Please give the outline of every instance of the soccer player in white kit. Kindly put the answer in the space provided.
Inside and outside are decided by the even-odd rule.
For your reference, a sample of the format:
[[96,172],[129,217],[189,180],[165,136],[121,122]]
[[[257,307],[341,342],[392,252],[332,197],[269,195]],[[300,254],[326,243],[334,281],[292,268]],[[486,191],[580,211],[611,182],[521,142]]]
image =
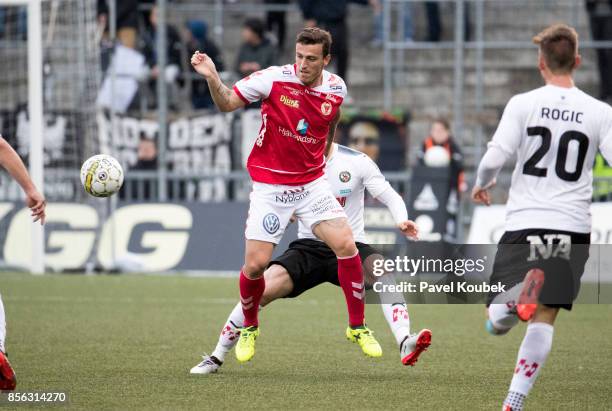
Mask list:
[[[348,217],[364,267],[366,275],[366,284],[370,286],[376,281],[393,284],[395,279],[389,275],[378,277],[373,276],[371,268],[375,259],[382,258],[379,252],[367,244],[364,229],[364,196],[366,190],[375,198],[387,206],[398,228],[404,235],[415,238],[418,233],[415,223],[409,220],[405,203],[399,194],[390,186],[375,163],[365,154],[341,145],[332,144],[326,159],[325,173],[335,196],[343,206]],[[300,222],[298,237],[281,256],[271,261],[265,272],[266,286],[261,302],[262,307],[279,298],[294,298],[308,290],[326,282],[339,285],[337,271],[335,265],[336,259],[332,250],[314,236],[309,228]],[[382,311],[400,349],[400,359],[404,365],[414,365],[422,352],[429,347],[431,340],[431,330],[424,329],[414,334],[410,334],[410,321],[404,297],[401,293],[388,293],[379,296]],[[216,347],[211,355],[204,355],[202,361],[191,369],[191,374],[208,374],[216,372],[222,365],[226,355],[236,344],[244,319],[240,302],[234,308],[223,327]],[[287,200],[300,193],[287,193],[283,199]]]
[[[233,111],[261,99],[262,126],[247,162],[247,168],[253,182],[245,234],[246,240],[245,261],[240,274],[240,296],[245,320],[235,352],[239,362],[249,361],[255,353],[255,340],[259,334],[258,321],[258,310],[265,285],[263,273],[271,258],[275,246],[279,242],[292,215],[312,229],[315,235],[329,246],[338,258],[338,277],[345,296],[349,317],[348,337],[357,341],[366,354],[377,358],[383,352],[365,324],[364,311],[364,286],[361,260],[343,209],[333,195],[324,174],[324,152],[328,139],[332,141],[340,114],[340,106],[347,94],[346,85],[341,78],[324,70],[330,61],[331,36],[327,31],[317,28],[305,28],[298,35],[296,41],[296,63],[283,66],[273,66],[255,73],[237,82],[231,90],[222,83],[211,59],[197,50],[191,58],[191,64],[197,72],[205,77],[215,104],[223,112]],[[300,194],[287,201],[279,201],[285,192]]]
[[[578,52],[578,37],[575,29],[563,24],[556,24],[545,29],[532,39],[539,47],[538,67],[546,86],[512,97],[506,107],[499,125],[480,164],[472,198],[477,203],[491,204],[488,189],[494,185],[496,176],[505,162],[513,155],[517,156],[506,209],[506,232],[501,238],[490,282],[500,281],[508,286],[505,293],[489,296],[487,328],[491,334],[504,334],[520,320],[529,321],[519,352],[508,394],[503,405],[503,411],[516,411],[521,409],[552,347],[553,325],[560,308],[571,309],[580,287],[580,281],[588,255],[591,226],[590,205],[592,194],[592,171],[595,155],[599,149],[608,162],[612,162],[612,107],[589,96],[574,86],[573,73],[582,60]],[[518,249],[510,245],[526,244]]]
[[[4,138],[0,135],[0,165],[9,172],[9,173],[23,189],[26,195],[25,204],[30,208],[34,222],[39,221],[43,225],[46,217],[45,211],[46,203],[44,196],[38,192],[28,173],[26,168],[22,160],[12,147],[8,144]],[[6,355],[5,343],[6,333],[6,324],[4,306],[0,297],[0,391],[5,390],[14,390],[16,385],[16,377]]]

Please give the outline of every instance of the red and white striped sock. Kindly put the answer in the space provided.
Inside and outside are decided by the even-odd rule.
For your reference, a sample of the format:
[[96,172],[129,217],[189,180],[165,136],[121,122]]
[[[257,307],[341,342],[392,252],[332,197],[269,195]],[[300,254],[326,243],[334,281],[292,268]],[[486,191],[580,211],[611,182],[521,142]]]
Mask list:
[[244,314],[244,327],[258,326],[258,316],[259,304],[265,288],[265,281],[263,276],[256,279],[248,279],[241,270],[239,283],[240,287],[240,296],[243,314]]
[[353,257],[338,257],[338,279],[345,296],[349,317],[349,326],[354,327],[364,325],[364,312],[365,308],[364,304],[365,294],[364,283],[361,259],[358,252]]

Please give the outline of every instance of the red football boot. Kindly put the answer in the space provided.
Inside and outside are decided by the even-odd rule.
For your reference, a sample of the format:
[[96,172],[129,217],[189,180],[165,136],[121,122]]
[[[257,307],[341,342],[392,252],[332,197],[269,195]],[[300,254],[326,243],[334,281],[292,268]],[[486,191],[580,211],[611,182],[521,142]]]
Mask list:
[[0,391],[5,390],[14,390],[16,386],[16,379],[15,374],[5,354],[0,350]]
[[527,274],[525,278],[523,288],[517,302],[516,307],[517,314],[520,320],[525,321],[529,321],[533,316],[536,310],[538,302],[538,298],[544,284],[545,275],[541,269],[531,269]]
[[414,366],[422,352],[426,351],[430,345],[432,335],[431,331],[427,329],[422,329],[419,333],[408,336],[405,338],[400,347],[401,362],[405,365]]

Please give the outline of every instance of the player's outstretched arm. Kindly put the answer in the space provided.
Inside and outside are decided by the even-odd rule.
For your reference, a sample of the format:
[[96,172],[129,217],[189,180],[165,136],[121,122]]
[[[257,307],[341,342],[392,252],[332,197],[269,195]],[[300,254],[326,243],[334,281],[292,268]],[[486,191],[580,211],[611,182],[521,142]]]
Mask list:
[[477,172],[477,177],[475,185],[472,190],[471,197],[474,203],[481,204],[490,205],[490,195],[488,190],[496,184],[496,179],[497,175],[503,166],[508,156],[501,148],[494,144],[490,144],[489,148],[483,157],[479,165]]
[[418,227],[414,221],[408,219],[406,204],[400,195],[391,187],[389,183],[385,180],[386,189],[376,196],[374,197],[385,205],[386,205],[393,217],[398,229],[403,233],[403,235],[412,239],[418,239]]
[[30,177],[26,168],[23,162],[19,156],[6,140],[0,136],[0,165],[8,171],[10,175],[14,178],[24,191],[26,195],[26,204],[30,209],[35,222],[40,220],[43,225],[46,217],[45,213],[46,201],[43,195],[39,193]]
[[524,119],[527,114],[525,111],[526,104],[522,101],[522,97],[514,96],[508,103],[505,108],[501,120],[484,156],[482,158],[478,167],[475,185],[472,190],[471,197],[475,203],[480,204],[491,205],[490,196],[488,190],[496,184],[496,177],[506,161],[511,157],[512,153],[516,153],[521,143],[522,135],[521,124],[524,124]]
[[230,112],[245,106],[245,104],[235,92],[223,84],[217,71],[214,63],[208,55],[196,51],[191,58],[191,63],[195,71],[203,76],[207,81],[209,89],[214,102],[220,111],[225,112]]
[[364,154],[361,172],[362,172],[363,183],[368,192],[375,198],[386,206],[391,214],[399,230],[406,236],[413,239],[418,239],[418,228],[415,222],[408,219],[408,214],[406,205],[401,195],[397,193],[383,175],[377,165]]

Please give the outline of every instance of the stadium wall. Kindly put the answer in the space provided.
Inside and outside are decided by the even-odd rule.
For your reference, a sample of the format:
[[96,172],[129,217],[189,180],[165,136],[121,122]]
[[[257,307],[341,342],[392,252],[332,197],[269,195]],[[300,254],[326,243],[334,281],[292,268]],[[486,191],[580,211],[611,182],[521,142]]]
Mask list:
[[[46,255],[45,259],[47,270],[55,272],[109,271],[122,272],[189,272],[193,271],[204,272],[210,275],[236,274],[242,264],[244,252],[244,227],[249,205],[243,202],[203,203],[132,203],[120,202],[118,207],[106,220],[98,207],[80,203],[53,203],[48,205],[48,218],[46,226]],[[19,203],[0,203],[0,256],[7,268],[27,269],[31,258],[30,231],[25,229],[30,223],[29,210]],[[399,239],[392,218],[385,208],[367,207],[366,212],[366,226],[371,243],[396,243]],[[291,224],[275,252],[284,251],[297,234],[297,224]]]

